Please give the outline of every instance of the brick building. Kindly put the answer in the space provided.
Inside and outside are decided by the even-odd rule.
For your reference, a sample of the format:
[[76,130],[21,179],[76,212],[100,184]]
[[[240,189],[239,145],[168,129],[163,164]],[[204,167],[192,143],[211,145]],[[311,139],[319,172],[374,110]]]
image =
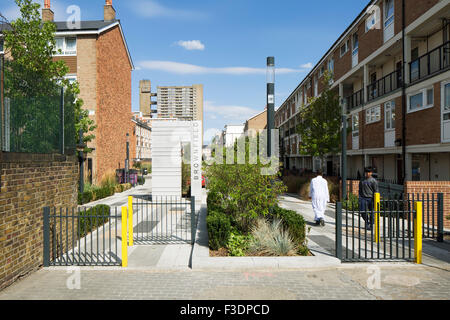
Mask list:
[[265,110],[250,118],[245,122],[244,131],[246,135],[250,135],[252,134],[256,135],[256,132],[260,132],[262,130],[267,129],[267,109],[265,109]]
[[[304,79],[276,111],[275,123],[280,133],[285,166],[314,170],[321,165],[320,160],[309,156],[303,156],[298,153],[301,138],[296,134],[295,126],[301,122],[297,111],[308,102],[308,98],[320,95],[323,85],[322,81],[325,70],[329,70],[333,75],[331,88],[339,93],[348,121],[349,133],[347,138],[348,172],[351,177],[356,177],[358,173],[362,174],[364,166],[370,165],[377,168],[379,178],[398,180],[450,180],[450,1],[430,0],[405,1],[399,0],[372,0],[329,49]],[[340,174],[340,162],[337,156],[329,156],[323,165],[330,175]]]
[[[55,60],[64,60],[69,68],[68,78],[78,81],[80,86],[80,97],[84,102],[84,108],[88,110],[98,127],[94,133],[97,138],[88,146],[95,149],[85,162],[85,171],[88,179],[95,183],[99,183],[104,175],[120,167],[124,167],[126,155],[126,134],[132,132],[134,126],[130,121],[132,116],[131,105],[131,73],[134,68],[120,21],[116,19],[116,13],[112,5],[112,0],[106,0],[103,20],[91,21],[81,21],[80,28],[72,29],[65,22],[55,22],[57,29],[55,36],[57,47],[63,52],[54,57]],[[53,21],[54,16],[48,0],[45,4],[42,14],[43,21]],[[135,153],[135,143],[130,143],[131,154]]]

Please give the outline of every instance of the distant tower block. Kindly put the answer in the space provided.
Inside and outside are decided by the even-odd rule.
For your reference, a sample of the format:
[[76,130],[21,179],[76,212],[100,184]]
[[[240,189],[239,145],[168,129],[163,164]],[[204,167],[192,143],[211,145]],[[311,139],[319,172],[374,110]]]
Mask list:
[[140,112],[142,112],[143,116],[150,116],[151,114],[151,81],[149,80],[141,80],[139,84],[140,90],[139,89],[140,95]]

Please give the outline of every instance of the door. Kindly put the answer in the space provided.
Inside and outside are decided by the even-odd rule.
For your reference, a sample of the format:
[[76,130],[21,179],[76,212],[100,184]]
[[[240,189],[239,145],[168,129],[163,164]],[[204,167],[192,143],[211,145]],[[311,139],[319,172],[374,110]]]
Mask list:
[[395,101],[389,101],[384,104],[384,108],[385,112],[384,111],[385,127],[385,136],[384,140],[385,142],[385,147],[394,147],[395,145]]
[[377,93],[376,72],[370,75],[370,85],[371,83],[370,90],[370,98],[373,99],[377,97]]
[[442,114],[441,119],[442,123],[441,128],[441,134],[442,142],[450,142],[450,80],[448,80],[442,83],[441,92],[441,106]]
[[384,11],[384,42],[385,42],[391,39],[394,35],[394,0],[385,0]]

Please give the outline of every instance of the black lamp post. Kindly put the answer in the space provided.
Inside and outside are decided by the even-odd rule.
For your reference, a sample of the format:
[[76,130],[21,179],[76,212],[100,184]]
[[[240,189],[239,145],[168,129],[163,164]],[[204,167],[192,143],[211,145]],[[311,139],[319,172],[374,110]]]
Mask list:
[[275,62],[274,57],[267,57],[267,153],[268,157],[272,157],[272,153],[271,146],[272,148],[271,139],[271,133],[275,126],[274,123],[274,93],[275,71]]
[[84,160],[85,162],[84,148],[87,146],[84,144],[83,137],[83,132],[82,128],[80,128],[79,135],[79,142],[77,145],[77,149],[79,156],[80,169],[79,172],[80,173],[79,180],[79,192],[82,193],[84,192]]

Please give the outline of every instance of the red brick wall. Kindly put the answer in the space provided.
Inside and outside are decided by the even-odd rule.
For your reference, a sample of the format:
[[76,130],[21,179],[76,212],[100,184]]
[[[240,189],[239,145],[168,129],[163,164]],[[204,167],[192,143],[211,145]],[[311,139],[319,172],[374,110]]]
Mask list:
[[[444,228],[450,229],[450,181],[407,181],[405,184],[405,192],[410,194],[443,193],[444,201]],[[435,214],[434,220],[436,223],[437,218]],[[423,222],[426,223],[426,221]]]
[[[437,4],[440,0],[406,0],[405,13],[405,18],[406,26],[410,25],[413,22],[427,11]],[[394,28],[395,30],[395,34],[401,32],[402,26],[402,0],[395,0],[394,6],[395,14],[395,24]]]
[[384,107],[382,104],[380,107],[381,116],[379,121],[372,123],[366,124],[366,109],[361,113],[360,122],[360,134],[362,142],[362,148],[380,148],[384,147]]
[[[127,54],[125,45],[118,26],[98,36],[97,49],[97,76],[98,80],[97,93],[97,102],[98,107],[96,115],[98,128],[96,140],[97,146],[97,176],[100,181],[102,176],[107,173],[116,169],[119,163],[123,168],[126,156],[126,133],[130,133],[130,141],[133,139],[132,124],[130,120],[132,115],[131,110],[131,67]],[[130,150],[130,155],[135,154],[135,150]],[[134,148],[135,144],[131,143],[130,148]]]
[[0,201],[0,289],[10,284],[20,277],[36,270],[43,264],[43,210],[44,206],[63,207],[77,207],[78,161],[76,157],[67,157],[59,155],[53,155],[10,153],[0,153],[0,174],[1,178]]

